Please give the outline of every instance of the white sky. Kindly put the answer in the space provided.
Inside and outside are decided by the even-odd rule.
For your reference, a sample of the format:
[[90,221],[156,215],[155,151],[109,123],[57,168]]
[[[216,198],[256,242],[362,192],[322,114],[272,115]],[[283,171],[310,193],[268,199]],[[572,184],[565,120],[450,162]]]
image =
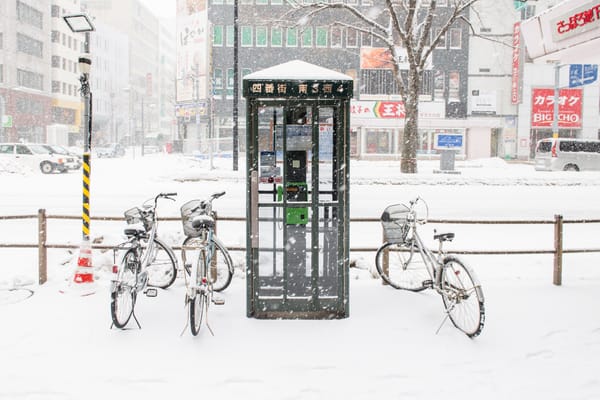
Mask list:
[[166,18],[175,17],[176,11],[176,0],[139,0],[144,4],[156,15],[161,18]]

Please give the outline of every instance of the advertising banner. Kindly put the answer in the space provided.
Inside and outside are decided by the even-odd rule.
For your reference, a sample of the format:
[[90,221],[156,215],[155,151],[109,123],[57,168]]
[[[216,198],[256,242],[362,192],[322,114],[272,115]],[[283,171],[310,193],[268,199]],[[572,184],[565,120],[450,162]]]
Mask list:
[[206,0],[177,0],[176,34],[177,38],[176,48],[177,52],[177,102],[195,101],[207,98],[207,88],[208,52],[209,28]]
[[[581,89],[560,89],[559,94],[558,121],[559,128],[582,128],[582,101],[583,95]],[[532,88],[532,103],[531,124],[532,128],[548,128],[552,127],[554,111],[554,88]]]

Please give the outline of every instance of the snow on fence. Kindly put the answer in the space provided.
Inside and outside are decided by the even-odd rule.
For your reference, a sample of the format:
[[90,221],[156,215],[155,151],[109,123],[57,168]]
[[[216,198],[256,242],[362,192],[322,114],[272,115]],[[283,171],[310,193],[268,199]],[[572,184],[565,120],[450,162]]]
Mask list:
[[[550,249],[522,249],[518,250],[512,249],[490,250],[450,250],[454,254],[477,255],[512,255],[535,254],[554,254],[553,282],[556,285],[562,285],[563,254],[570,253],[589,253],[600,252],[600,248],[573,248],[567,249],[563,248],[563,241],[564,237],[563,228],[564,224],[581,224],[600,223],[600,219],[563,219],[563,215],[555,215],[553,220],[466,220],[432,219],[427,221],[431,223],[450,224],[520,225],[552,224],[554,229],[554,247]],[[0,243],[0,248],[38,248],[38,261],[39,285],[47,282],[47,249],[67,249],[78,248],[79,245],[55,243],[48,243],[47,219],[77,220],[82,218],[78,216],[58,215],[47,215],[45,209],[39,209],[37,215],[22,215],[0,216],[0,221],[7,220],[38,219],[38,236],[37,243]],[[380,218],[351,218],[350,223],[380,223]],[[378,247],[351,247],[350,252],[375,252]],[[218,216],[218,221],[246,222],[244,217],[228,217]],[[95,221],[123,221],[124,217],[91,217]],[[92,244],[92,249],[111,249],[116,245]],[[239,246],[230,246],[225,244],[230,251],[245,251],[245,247]],[[159,221],[180,221],[180,218],[171,217],[169,218],[160,218]],[[181,246],[173,246],[173,250],[180,250]]]

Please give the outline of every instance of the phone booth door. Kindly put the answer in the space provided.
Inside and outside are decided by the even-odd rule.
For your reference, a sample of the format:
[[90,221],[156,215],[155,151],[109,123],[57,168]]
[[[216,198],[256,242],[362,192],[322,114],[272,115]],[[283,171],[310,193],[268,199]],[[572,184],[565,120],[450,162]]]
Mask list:
[[331,318],[345,316],[344,262],[339,260],[340,248],[344,246],[344,235],[340,235],[344,202],[340,200],[340,162],[345,156],[341,147],[336,145],[341,118],[339,105],[334,102],[275,102],[263,101],[254,103],[251,114],[258,132],[254,152],[258,166],[250,180],[251,206],[257,218],[252,218],[250,235],[253,243],[251,255],[253,269],[249,315],[267,318]]

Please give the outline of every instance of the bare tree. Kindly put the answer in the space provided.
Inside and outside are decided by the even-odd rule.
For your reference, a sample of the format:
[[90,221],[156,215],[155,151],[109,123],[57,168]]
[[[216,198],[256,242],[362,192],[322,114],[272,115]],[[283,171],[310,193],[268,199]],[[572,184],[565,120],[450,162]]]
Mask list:
[[[436,10],[436,0],[380,0],[374,2],[375,13],[362,11],[352,5],[341,2],[305,4],[291,3],[292,9],[286,13],[285,18],[305,23],[331,9],[338,15],[344,14],[344,18],[336,17],[335,24],[357,30],[376,38],[388,49],[396,83],[405,107],[405,122],[401,156],[401,173],[417,173],[416,151],[418,144],[418,123],[419,91],[427,61],[435,47],[445,35],[450,27],[459,21],[469,24],[465,14],[468,8],[479,0],[449,0],[448,11],[440,14]],[[402,56],[408,59],[408,73],[401,73]],[[433,26],[436,26],[436,36],[429,40]],[[406,54],[400,52],[401,47],[406,49]]]

